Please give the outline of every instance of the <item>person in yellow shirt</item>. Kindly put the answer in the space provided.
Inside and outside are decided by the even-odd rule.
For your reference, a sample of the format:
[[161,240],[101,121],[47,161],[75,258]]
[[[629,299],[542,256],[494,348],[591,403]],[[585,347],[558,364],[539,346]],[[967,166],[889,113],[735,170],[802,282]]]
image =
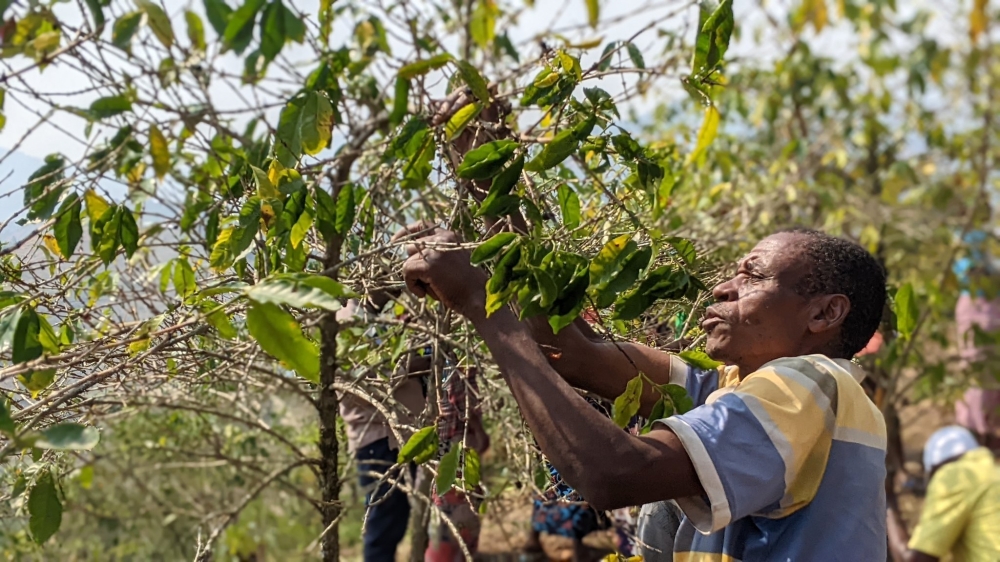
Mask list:
[[893,562],[934,562],[951,553],[955,562],[995,562],[1000,560],[1000,470],[990,449],[980,447],[970,431],[960,426],[949,426],[939,430],[932,435],[925,446],[923,458],[925,471],[931,477],[920,520],[912,536],[907,541],[905,529],[896,509],[890,506],[888,517],[889,544]]

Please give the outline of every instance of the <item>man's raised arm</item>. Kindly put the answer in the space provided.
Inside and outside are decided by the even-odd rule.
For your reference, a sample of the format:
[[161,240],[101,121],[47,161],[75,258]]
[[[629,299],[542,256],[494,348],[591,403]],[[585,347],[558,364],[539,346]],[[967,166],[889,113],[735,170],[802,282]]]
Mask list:
[[[487,318],[485,314],[485,274],[469,265],[468,251],[437,251],[431,246],[455,244],[460,240],[451,232],[441,232],[422,239],[408,249],[410,256],[403,268],[406,284],[417,297],[429,295],[468,318],[485,341],[542,451],[570,484],[600,510],[702,494],[702,488],[692,463],[680,441],[672,431],[662,426],[641,437],[629,435],[593,408],[552,368],[527,327],[506,307]],[[586,352],[601,349],[596,343],[569,342],[567,352]]]

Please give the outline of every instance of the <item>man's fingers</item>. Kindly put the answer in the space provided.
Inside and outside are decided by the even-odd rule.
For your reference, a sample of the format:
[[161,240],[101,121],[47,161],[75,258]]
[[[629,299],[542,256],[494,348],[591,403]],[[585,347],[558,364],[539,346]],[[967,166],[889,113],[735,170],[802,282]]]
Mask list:
[[438,229],[437,225],[426,221],[419,221],[410,224],[400,229],[392,236],[391,241],[394,243],[400,240],[410,237],[422,237],[429,236],[435,233]]

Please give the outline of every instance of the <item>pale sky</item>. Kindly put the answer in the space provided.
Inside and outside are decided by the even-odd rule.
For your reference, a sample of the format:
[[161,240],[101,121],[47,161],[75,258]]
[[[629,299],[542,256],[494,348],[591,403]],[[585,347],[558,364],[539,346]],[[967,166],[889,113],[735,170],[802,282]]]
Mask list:
[[[599,57],[604,43],[625,39],[652,21],[660,28],[683,34],[688,44],[693,40],[697,13],[693,6],[685,9],[683,1],[602,0],[601,20],[614,23],[601,25],[599,34],[587,27],[584,0],[536,0],[534,8],[525,8],[514,25],[505,29],[522,52],[522,60],[538,53],[533,39],[547,30],[559,31],[575,42],[602,37],[602,45],[586,54],[581,62],[585,68]],[[12,199],[3,195],[17,189],[48,153],[61,152],[73,162],[84,155],[88,142],[101,142],[109,129],[95,128],[88,140],[84,135],[86,120],[64,111],[58,111],[39,124],[47,109],[45,105],[18,91],[23,85],[12,81],[4,107],[7,123],[0,135],[0,157],[16,146],[17,154],[10,154],[0,165],[0,218],[10,210]],[[738,30],[742,35],[732,46],[727,59],[760,62],[775,58],[783,49],[777,40],[767,35],[763,9],[780,21],[787,17],[788,11],[798,0],[758,1],[736,0],[735,7]],[[70,107],[85,108],[96,98],[113,92],[87,91],[88,81],[72,63],[57,62],[42,70],[30,70],[23,76],[34,90],[59,95],[60,103]],[[857,56],[856,39],[844,25],[830,25],[817,38],[810,28],[806,33],[815,51],[848,62]],[[966,7],[950,2],[930,4],[937,13],[930,24],[934,34],[946,42],[958,40],[965,27]],[[685,96],[677,79],[660,78],[654,89],[621,110],[626,119],[629,107],[641,118],[660,102]],[[211,89],[212,101],[220,108],[242,108],[255,95],[262,95],[260,90],[245,86],[237,92],[217,81]],[[191,3],[167,0],[179,41],[187,42],[182,12],[187,6],[201,13],[203,4],[197,0]],[[305,73],[315,65],[311,50],[290,43],[281,55],[298,62]],[[216,67],[237,75],[242,72],[243,58],[230,53],[216,59]],[[330,44],[337,46],[348,41],[351,31],[343,17],[335,27]],[[593,82],[615,95],[634,82],[617,78]],[[651,46],[664,44],[654,34],[636,41],[647,54],[647,60],[655,60],[661,53],[651,51]],[[77,3],[56,3],[55,12],[70,21],[79,14]],[[316,13],[319,0],[294,0],[289,3],[306,13]],[[8,72],[31,64],[24,56],[0,61]],[[899,0],[900,13],[912,12],[914,6],[927,5],[925,0]],[[394,56],[400,59],[412,58],[398,42],[390,38]],[[432,4],[415,0],[409,8],[426,12]],[[205,20],[206,36],[211,45],[216,35]],[[272,100],[281,101],[294,92],[287,88]],[[109,22],[104,32],[110,38],[111,23],[117,14],[109,14]],[[766,30],[759,39],[754,37],[754,28]],[[276,107],[267,117],[273,122],[278,112]],[[835,13],[835,2],[830,2],[831,18]],[[457,45],[445,45],[454,53]],[[122,53],[109,46],[108,52]]]

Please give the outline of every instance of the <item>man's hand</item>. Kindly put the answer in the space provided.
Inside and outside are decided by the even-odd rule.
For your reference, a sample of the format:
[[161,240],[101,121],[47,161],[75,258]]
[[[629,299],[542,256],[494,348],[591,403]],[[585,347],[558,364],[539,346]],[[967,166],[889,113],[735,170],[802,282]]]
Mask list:
[[408,258],[403,266],[403,276],[408,289],[418,297],[431,296],[449,308],[467,317],[480,313],[485,309],[485,273],[470,264],[470,251],[455,247],[463,241],[456,233],[417,222],[397,232],[393,239],[397,240],[410,236],[414,238],[406,247]]

